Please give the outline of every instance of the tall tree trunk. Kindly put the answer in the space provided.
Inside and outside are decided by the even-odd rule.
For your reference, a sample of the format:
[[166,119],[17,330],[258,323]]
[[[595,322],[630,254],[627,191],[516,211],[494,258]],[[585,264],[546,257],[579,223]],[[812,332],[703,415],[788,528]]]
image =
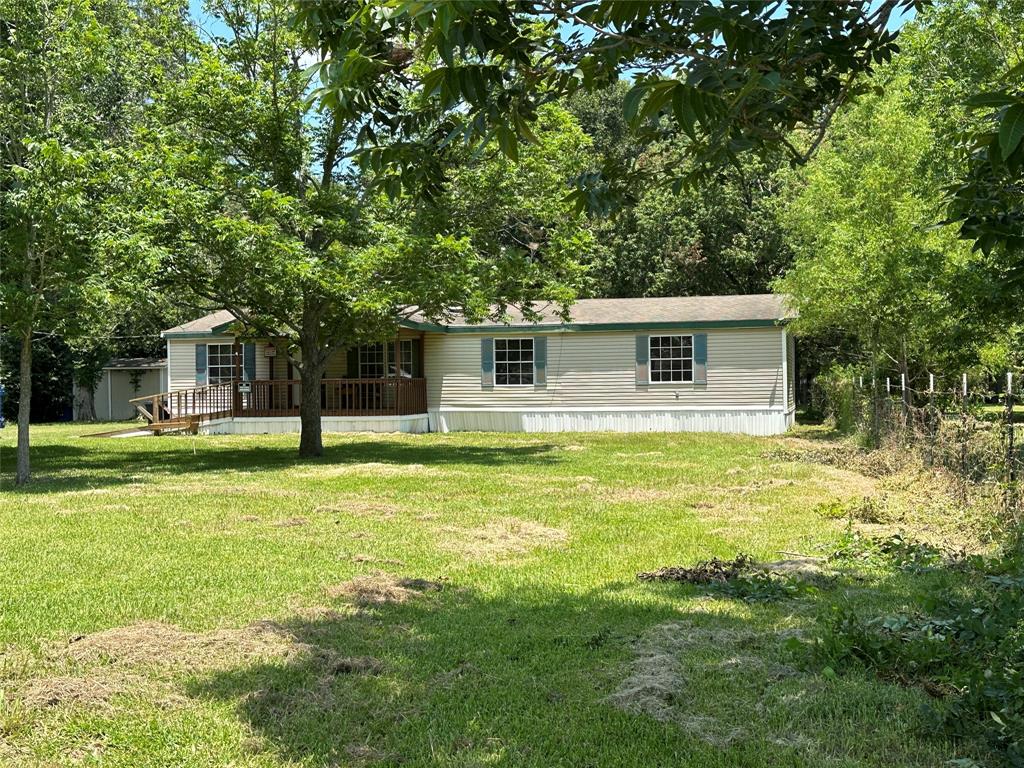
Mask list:
[[[95,404],[95,387],[91,387],[87,385],[76,384],[75,391],[76,402],[75,417],[75,421],[86,421],[91,422],[97,420]],[[108,414],[108,419],[113,420],[112,415]]]
[[31,373],[32,359],[32,332],[28,328],[22,335],[19,366],[19,397],[18,420],[16,473],[16,485],[24,485],[30,479],[30,458],[29,454],[30,440],[29,429],[30,417],[32,379]]
[[300,420],[300,435],[299,456],[303,458],[320,457],[323,453],[321,411],[321,380],[326,369],[327,359],[320,347],[318,333],[314,330],[300,338],[302,358],[299,373],[301,381]]
[[905,415],[912,403],[912,398],[909,365],[906,344],[906,339],[901,340],[900,368],[901,376],[901,385],[906,384],[901,393],[903,401]]
[[881,383],[879,379],[878,360],[878,353],[875,344],[871,345],[871,377],[872,381],[871,390],[871,406],[870,439],[871,447],[876,449],[880,447],[881,438],[880,407],[880,402],[881,398],[880,391]]
[[321,381],[324,365],[314,367],[304,363],[301,372],[300,433],[299,456],[303,458],[320,457],[323,453],[321,411]]

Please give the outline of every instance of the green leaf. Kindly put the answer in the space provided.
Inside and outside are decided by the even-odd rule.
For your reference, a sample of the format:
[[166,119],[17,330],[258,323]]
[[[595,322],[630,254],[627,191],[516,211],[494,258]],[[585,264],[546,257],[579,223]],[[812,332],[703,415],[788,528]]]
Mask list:
[[647,89],[646,84],[642,83],[633,87],[626,95],[623,101],[623,111],[624,117],[627,122],[633,122],[636,117],[640,103]]
[[999,132],[999,143],[1003,158],[1009,158],[1024,137],[1024,103],[1018,103],[1008,109],[1002,119]]
[[514,162],[518,162],[518,144],[516,134],[512,129],[505,125],[500,125],[496,127],[495,132],[499,146],[504,155]]
[[976,95],[966,100],[968,106],[974,108],[995,107],[1013,104],[1015,100],[1011,95],[1003,92],[990,92]]

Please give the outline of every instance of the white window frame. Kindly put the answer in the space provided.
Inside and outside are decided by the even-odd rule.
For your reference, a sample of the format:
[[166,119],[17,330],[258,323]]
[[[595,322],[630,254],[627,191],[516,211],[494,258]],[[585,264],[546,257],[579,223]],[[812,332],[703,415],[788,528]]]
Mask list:
[[[692,384],[694,380],[694,334],[667,334],[649,335],[648,342],[648,382],[653,385],[669,385]],[[687,374],[685,366],[681,366],[680,372],[683,378],[676,380],[654,380],[654,340],[659,339],[672,338],[677,336],[680,340],[680,349],[684,350],[685,346],[683,339],[689,339],[689,347],[690,353],[688,357],[684,355],[669,358],[659,357],[658,360],[678,360],[682,362],[690,360],[689,378],[686,378]]]
[[[359,345],[357,353],[357,369],[356,374],[358,379],[377,379],[386,377],[388,367],[386,350],[382,344],[377,344]],[[364,374],[364,370],[372,365],[376,370],[379,365],[380,375],[369,376]],[[371,352],[375,358],[372,360],[368,359]]]
[[400,339],[399,343],[400,349],[401,361],[397,368],[396,372],[392,374],[392,368],[394,364],[394,343],[386,345],[387,370],[389,375],[396,375],[409,378],[412,378],[413,356],[413,348],[412,339]]
[[[212,342],[206,344],[207,350],[206,370],[207,376],[207,385],[211,385],[231,382],[235,380],[235,364],[234,343],[230,342]],[[213,347],[228,347],[230,351],[229,356],[230,363],[227,367],[229,371],[229,375],[225,378],[214,379],[211,349]],[[216,367],[222,370],[225,366],[219,362]],[[218,359],[222,356],[218,352]]]
[[[394,364],[394,342],[360,345],[357,352],[357,377],[361,379],[369,379],[395,377]],[[400,345],[401,363],[399,367],[398,375],[403,377],[412,378],[413,348],[412,339],[400,339]],[[382,362],[382,376],[363,376],[364,366],[377,365],[376,359],[372,363],[364,358],[372,349],[375,356],[379,348]]]
[[[494,386],[504,388],[531,388],[535,386],[536,380],[536,345],[533,337],[527,336],[525,337],[495,337],[493,344],[493,366]],[[499,352],[498,348],[499,342],[507,343],[511,341],[530,342],[530,379],[529,383],[512,384],[508,383],[499,383]],[[520,366],[520,375],[522,375],[522,359],[514,363]],[[503,365],[509,365],[511,361],[505,360]],[[508,376],[508,370],[504,375]],[[520,348],[520,358],[522,353]]]

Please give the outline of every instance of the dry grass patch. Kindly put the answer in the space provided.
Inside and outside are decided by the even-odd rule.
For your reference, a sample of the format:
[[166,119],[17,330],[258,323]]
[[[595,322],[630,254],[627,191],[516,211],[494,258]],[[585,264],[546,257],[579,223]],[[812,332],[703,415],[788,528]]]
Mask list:
[[375,501],[369,501],[360,498],[356,498],[329,505],[323,505],[316,507],[315,512],[335,514],[350,515],[388,520],[395,518],[401,510],[399,506],[385,502]]
[[602,495],[605,500],[611,503],[645,503],[670,500],[681,500],[684,495],[694,488],[690,484],[670,489],[644,488],[629,487],[610,489]]
[[160,622],[141,622],[74,638],[65,647],[54,654],[58,660],[68,660],[81,664],[100,663],[122,667],[185,666],[204,669],[226,667],[242,662],[270,658],[290,658],[314,652],[315,648],[299,641],[281,625],[270,621],[260,621],[239,629],[220,629],[199,633],[186,631],[176,626]]
[[361,575],[343,583],[326,587],[325,592],[330,599],[344,599],[361,606],[404,603],[419,594],[429,591],[437,591],[443,588],[440,583],[421,579],[400,578],[392,574],[378,572],[373,574]]
[[366,553],[356,553],[350,556],[350,560],[355,563],[375,563],[383,565],[389,565],[399,567],[406,565],[403,561],[397,559],[380,557]]
[[326,478],[350,475],[354,474],[384,476],[437,474],[437,469],[416,463],[400,464],[380,462],[365,462],[348,464],[326,464],[318,466],[305,466],[297,470],[293,470],[289,473],[292,477],[309,479],[314,478]]
[[511,517],[503,517],[476,528],[469,529],[447,528],[445,530],[456,535],[442,545],[447,549],[475,559],[498,559],[509,555],[525,553],[535,548],[562,546],[568,539],[568,534],[565,530],[522,519]]
[[41,677],[30,679],[21,689],[21,701],[28,707],[39,709],[62,705],[78,705],[92,708],[107,705],[112,698],[126,690],[125,681],[109,674],[98,675]]
[[141,622],[72,638],[67,644],[48,648],[31,676],[8,681],[21,704],[30,709],[38,710],[63,705],[92,709],[111,706],[111,700],[122,694],[142,696],[162,706],[175,706],[185,701],[167,673],[172,676],[233,670],[246,665],[264,662],[309,664],[318,669],[324,681],[340,675],[376,675],[384,671],[380,660],[364,656],[348,657],[299,639],[284,626],[270,621],[260,621],[238,629],[217,629],[207,632],[190,632],[173,625],[159,622]]
[[[673,722],[696,738],[717,747],[725,747],[750,735],[741,711],[738,717],[725,717],[701,710],[693,692],[706,684],[705,680],[690,680],[695,673],[687,659],[693,654],[712,649],[724,658],[700,665],[705,670],[725,676],[739,676],[752,684],[751,691],[757,690],[758,677],[770,683],[797,674],[792,668],[772,661],[749,650],[762,638],[753,631],[711,627],[700,627],[684,620],[656,625],[645,633],[634,645],[635,658],[626,677],[605,701],[625,711],[654,718],[660,722]],[[804,741],[803,735],[781,735],[795,743]]]

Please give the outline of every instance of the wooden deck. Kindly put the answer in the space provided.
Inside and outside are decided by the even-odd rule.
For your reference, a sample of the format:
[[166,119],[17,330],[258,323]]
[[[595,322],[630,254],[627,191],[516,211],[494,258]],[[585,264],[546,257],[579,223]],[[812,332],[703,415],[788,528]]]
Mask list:
[[[301,400],[301,382],[297,380],[256,380],[252,381],[235,381],[143,396],[130,401],[153,428],[165,431],[228,417],[295,417],[299,415]],[[347,417],[415,415],[426,413],[426,384],[423,378],[390,377],[378,379],[323,379],[320,383],[321,415]]]

